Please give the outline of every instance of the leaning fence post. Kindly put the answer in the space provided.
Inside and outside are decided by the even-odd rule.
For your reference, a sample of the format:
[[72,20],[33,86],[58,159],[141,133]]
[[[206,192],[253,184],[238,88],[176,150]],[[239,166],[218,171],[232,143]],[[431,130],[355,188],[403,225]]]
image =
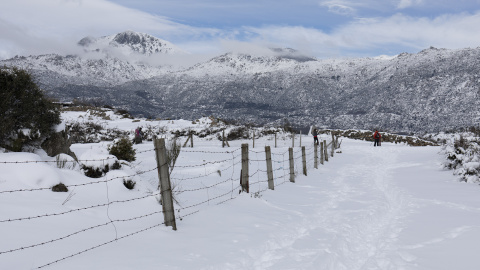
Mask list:
[[302,151],[302,157],[303,169],[303,173],[306,177],[307,176],[307,172],[306,159],[306,153],[305,146],[303,146],[301,147]]
[[270,146],[265,146],[266,160],[267,171],[268,183],[268,188],[272,190],[274,190],[274,183],[272,166],[271,151]]
[[318,169],[318,143],[317,145],[314,141],[314,168],[317,169]]
[[186,147],[187,144],[190,139],[190,134],[189,136],[188,134],[187,139],[183,145],[183,147]]
[[289,160],[290,176],[290,182],[295,182],[294,165],[294,161],[293,148],[289,148]]
[[328,147],[325,139],[324,141],[324,160],[328,162]]
[[248,148],[248,144],[242,144],[241,148],[242,150],[242,164],[241,179],[241,183],[242,191],[249,193],[249,160],[248,156],[249,152]]
[[173,230],[176,230],[175,212],[174,211],[173,198],[168,167],[166,150],[165,143],[165,139],[161,138],[162,139],[154,139],[154,145],[156,154],[157,168],[159,180],[159,185],[161,200],[162,207],[164,218],[164,222],[166,226],[172,226]]

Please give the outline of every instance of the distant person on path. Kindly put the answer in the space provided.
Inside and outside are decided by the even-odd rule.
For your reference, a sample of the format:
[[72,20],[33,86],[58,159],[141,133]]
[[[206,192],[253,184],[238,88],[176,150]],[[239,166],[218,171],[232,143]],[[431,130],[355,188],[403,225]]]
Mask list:
[[142,127],[140,127],[135,130],[135,134],[134,143],[137,144],[143,143],[142,142],[144,134],[142,131]]
[[381,134],[377,131],[379,130],[375,130],[375,133],[373,134],[374,142],[374,147],[377,146],[381,146],[381,141],[380,143],[381,138]]
[[318,136],[317,138],[318,134],[317,129],[313,129],[312,134],[314,138],[314,146],[316,142],[317,146],[319,143]]

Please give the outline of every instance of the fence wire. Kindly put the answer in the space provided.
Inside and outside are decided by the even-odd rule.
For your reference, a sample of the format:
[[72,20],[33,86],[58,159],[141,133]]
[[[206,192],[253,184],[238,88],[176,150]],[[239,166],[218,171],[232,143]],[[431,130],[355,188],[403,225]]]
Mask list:
[[[240,181],[242,166],[241,148],[223,151],[194,150],[182,148],[181,157],[189,157],[185,159],[179,160],[170,176],[172,183],[172,191],[175,203],[176,220],[180,221],[187,217],[198,213],[207,207],[226,203],[240,196],[242,189]],[[0,256],[10,253],[14,253],[56,243],[81,234],[110,225],[139,220],[164,213],[162,210],[153,211],[149,213],[132,217],[122,218],[111,218],[108,212],[108,207],[115,204],[125,205],[137,201],[153,197],[159,200],[160,192],[153,192],[147,195],[121,200],[109,200],[107,187],[107,202],[73,209],[67,211],[34,215],[21,217],[7,218],[0,220],[0,225],[13,222],[26,222],[31,220],[57,216],[66,216],[71,213],[91,210],[96,208],[107,207],[107,214],[109,221],[88,227],[48,240],[0,251]],[[250,149],[249,170],[249,183],[251,192],[262,193],[268,191],[268,173],[267,169],[265,151]],[[274,181],[274,188],[290,182],[290,174],[289,151],[287,147],[271,148],[272,173]],[[119,237],[115,226],[115,238],[71,254],[34,268],[41,269],[112,243],[158,227],[166,223],[162,222],[135,231]],[[131,175],[121,176],[78,184],[67,185],[70,188],[93,185],[103,183],[107,184],[115,179],[122,179],[145,175],[159,169],[155,167]],[[314,161],[315,147],[318,147],[318,163],[320,163],[320,146],[304,145],[307,170],[315,166]],[[303,168],[303,152],[301,147],[296,147],[293,152],[295,175]],[[8,190],[0,190],[0,196],[7,193],[12,194],[27,192],[51,190],[51,187],[40,187],[39,188]],[[55,163],[59,161],[7,161],[0,164],[20,164]],[[77,162],[96,162],[114,159],[110,157],[102,160],[80,160]],[[216,157],[216,160],[203,160],[205,154]],[[138,153],[154,152],[155,148],[137,152]]]

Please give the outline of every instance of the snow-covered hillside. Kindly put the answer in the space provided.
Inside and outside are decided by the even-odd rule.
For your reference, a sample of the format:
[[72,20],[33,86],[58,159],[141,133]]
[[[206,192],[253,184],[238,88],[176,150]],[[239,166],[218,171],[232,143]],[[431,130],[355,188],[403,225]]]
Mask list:
[[[373,147],[370,142],[341,139],[341,147],[329,161],[314,169],[312,137],[305,135],[301,139],[306,151],[308,176],[302,175],[300,136],[296,136],[294,152],[295,184],[289,181],[288,147],[292,145],[292,138],[284,135],[277,136],[278,145],[275,149],[273,134],[257,137],[254,149],[252,139],[230,141],[230,147],[223,148],[216,135],[202,137],[194,136],[194,148],[183,147],[171,177],[176,200],[175,209],[177,232],[163,225],[162,207],[158,202],[158,178],[153,144],[149,142],[134,145],[137,159],[132,162],[120,161],[122,167],[99,178],[87,178],[79,165],[87,163],[102,167],[114,159],[108,152],[109,141],[71,145],[81,164],[63,156],[58,159],[48,157],[41,150],[34,153],[0,153],[0,269],[191,269],[399,269],[474,270],[480,267],[476,254],[480,233],[480,203],[478,199],[478,185],[459,182],[457,177],[442,168],[444,157],[439,154],[441,147],[410,147],[403,144],[383,143],[381,147]],[[203,130],[216,124],[212,119],[201,119],[197,121],[128,119],[109,112],[101,116],[87,112],[70,112],[61,114],[65,121],[92,121],[111,129],[115,128],[128,132],[137,127],[150,125],[156,130]],[[244,142],[249,144],[250,193],[239,193],[241,153],[240,147]],[[272,146],[274,190],[268,190],[264,145]],[[61,182],[68,186],[69,192],[51,192],[51,187]],[[136,181],[135,189],[129,190],[123,185],[124,180]],[[330,135],[322,135],[321,140],[331,140]],[[166,132],[167,141],[174,135]]]
[[[72,56],[49,55],[22,57],[1,61],[1,65],[22,67],[32,71],[42,88],[51,95],[63,101],[70,101],[75,98],[91,100],[126,109],[139,116],[181,119],[193,119],[210,115],[226,119],[258,123],[280,123],[286,119],[299,128],[312,125],[345,129],[378,129],[396,132],[414,133],[435,132],[480,125],[480,101],[478,97],[480,85],[480,48],[469,48],[452,50],[429,48],[415,54],[403,53],[394,57],[359,58],[353,59],[315,59],[290,49],[269,49],[263,55],[233,52],[224,54],[189,67],[173,64],[177,56],[186,54],[173,45],[149,35],[128,31],[120,34],[99,38],[85,38],[79,43],[89,53]],[[170,57],[166,63],[162,57],[157,59],[158,55]]]

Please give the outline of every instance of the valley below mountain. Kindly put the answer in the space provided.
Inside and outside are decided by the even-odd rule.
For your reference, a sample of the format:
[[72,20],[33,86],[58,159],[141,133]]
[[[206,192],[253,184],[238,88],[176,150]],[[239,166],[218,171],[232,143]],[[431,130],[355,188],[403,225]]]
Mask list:
[[[174,68],[169,65],[147,63],[147,59],[156,57],[155,54],[181,54],[185,58],[185,53],[168,43],[144,34],[128,32],[119,38],[113,37],[84,40],[89,57],[82,55],[59,56],[55,54],[49,55],[21,57],[0,61],[1,66],[15,66],[30,70],[42,88],[50,95],[62,101],[83,100],[93,100],[130,111],[133,115],[154,118],[197,119],[203,116],[210,116],[247,123],[280,125],[287,121],[294,127],[303,127],[313,125],[326,128],[347,129],[379,129],[392,132],[415,133],[437,132],[480,125],[480,48],[453,50],[430,48],[414,54],[405,53],[389,58],[319,59],[303,56],[292,50],[272,50],[272,54],[264,56],[236,53],[228,53],[189,67]],[[117,57],[120,50],[123,57]],[[96,43],[104,45],[95,47]]]

